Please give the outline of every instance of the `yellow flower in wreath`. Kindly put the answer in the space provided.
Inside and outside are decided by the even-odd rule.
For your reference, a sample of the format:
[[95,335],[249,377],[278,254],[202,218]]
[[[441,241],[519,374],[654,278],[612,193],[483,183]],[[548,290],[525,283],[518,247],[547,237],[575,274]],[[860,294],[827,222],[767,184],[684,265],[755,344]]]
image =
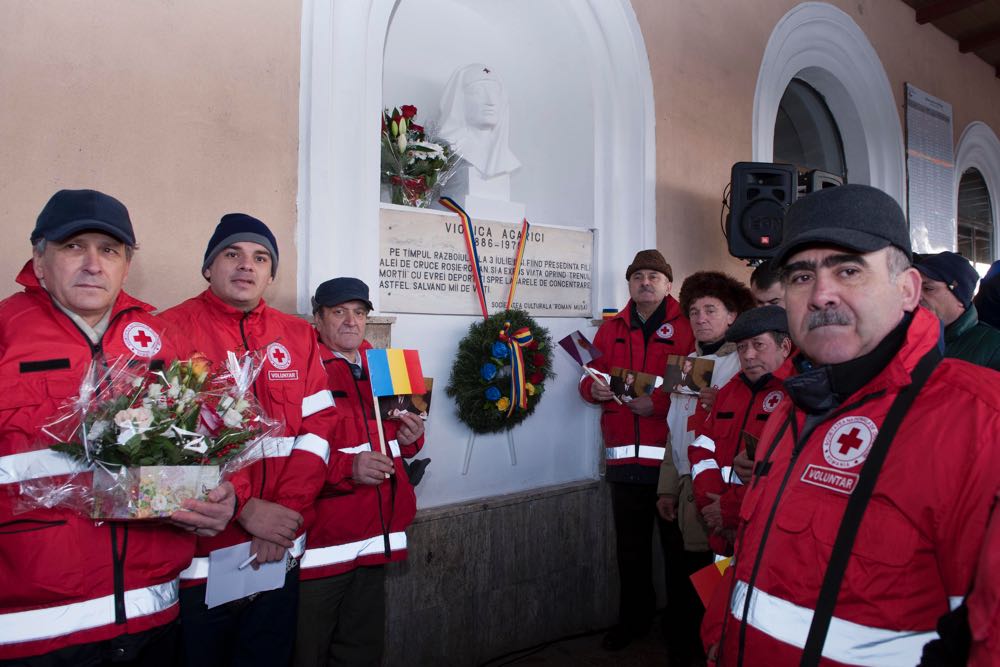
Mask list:
[[525,390],[526,388],[527,395],[531,396],[535,395],[536,390],[534,385],[531,383],[526,383],[525,386]]
[[510,400],[506,397],[502,397],[496,401],[496,406],[499,411],[505,411],[509,408]]

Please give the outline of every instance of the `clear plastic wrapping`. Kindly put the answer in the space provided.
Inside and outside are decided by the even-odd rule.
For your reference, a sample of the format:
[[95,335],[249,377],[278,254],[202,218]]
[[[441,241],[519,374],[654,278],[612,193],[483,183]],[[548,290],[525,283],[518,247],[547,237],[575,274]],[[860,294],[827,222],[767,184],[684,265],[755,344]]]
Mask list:
[[107,365],[94,361],[82,381],[78,395],[66,403],[41,430],[47,451],[21,483],[19,508],[23,511],[38,507],[68,507],[93,518],[116,519],[143,519],[170,516],[187,497],[204,499],[208,492],[237,470],[263,457],[267,440],[281,433],[284,425],[266,415],[250,390],[263,364],[261,355],[231,353],[216,369],[206,358],[198,356],[154,370],[146,360],[120,358]]

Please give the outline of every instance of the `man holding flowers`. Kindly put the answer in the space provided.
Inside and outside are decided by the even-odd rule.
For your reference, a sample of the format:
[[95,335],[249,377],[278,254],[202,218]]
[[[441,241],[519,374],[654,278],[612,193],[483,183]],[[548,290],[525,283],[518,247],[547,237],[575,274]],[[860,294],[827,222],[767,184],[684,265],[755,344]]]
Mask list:
[[82,379],[94,362],[106,367],[121,357],[157,364],[175,358],[177,350],[149,306],[122,291],[135,248],[135,236],[127,208],[114,197],[92,190],[62,190],[53,195],[39,216],[31,238],[34,254],[16,279],[25,290],[0,302],[0,601],[0,661],[26,665],[87,665],[113,660],[118,664],[173,665],[178,601],[178,574],[190,563],[195,539],[181,528],[205,537],[223,530],[234,510],[233,486],[227,482],[210,492],[207,501],[190,500],[166,522],[96,522],[62,506],[18,512],[19,483],[43,481],[54,485],[78,483],[73,476],[89,469],[73,457],[51,450],[40,429],[80,391]]

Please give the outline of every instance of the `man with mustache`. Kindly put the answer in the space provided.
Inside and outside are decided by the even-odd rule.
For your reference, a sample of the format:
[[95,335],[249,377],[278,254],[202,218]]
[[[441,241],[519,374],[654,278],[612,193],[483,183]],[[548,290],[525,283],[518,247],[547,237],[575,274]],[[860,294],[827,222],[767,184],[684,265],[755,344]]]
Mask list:
[[660,464],[666,452],[668,430],[665,420],[670,396],[662,390],[638,397],[626,403],[617,403],[609,386],[611,368],[616,367],[661,376],[665,371],[668,357],[672,354],[685,355],[693,349],[694,341],[690,326],[675,299],[669,295],[672,283],[672,269],[658,250],[650,249],[639,251],[625,273],[631,298],[619,314],[601,324],[593,343],[603,354],[589,365],[603,377],[597,381],[587,373],[581,378],[579,389],[584,400],[602,406],[601,424],[607,465],[606,478],[611,487],[620,587],[618,623],[604,638],[602,645],[607,650],[619,650],[648,632],[655,609],[655,596],[652,580],[652,538],[654,523],[659,523],[661,539],[666,535],[666,524],[656,513],[656,485]]
[[[190,352],[199,351],[220,364],[229,351],[254,353],[263,366],[252,390],[267,415],[284,423],[284,433],[264,446],[264,458],[237,472],[233,477],[238,503],[236,518],[220,536],[199,540],[195,561],[182,575],[181,616],[187,665],[259,664],[264,665],[288,664],[295,635],[299,577],[298,559],[303,553],[305,538],[303,523],[311,514],[314,501],[324,483],[350,490],[354,457],[329,448],[329,438],[337,431],[338,419],[326,381],[312,329],[306,321],[283,313],[267,305],[262,296],[273,281],[279,260],[277,240],[264,222],[241,212],[224,215],[207,245],[201,271],[209,287],[199,295],[163,312],[161,318],[186,337]],[[213,550],[243,544],[255,568],[266,562],[285,561],[287,569],[283,587],[208,609],[205,602],[209,555]]]
[[741,508],[731,593],[718,656],[719,665],[850,664],[868,665],[917,664],[939,618],[961,603],[973,580],[990,508],[998,489],[1000,417],[1000,391],[993,372],[955,359],[940,359],[938,318],[919,305],[921,274],[910,265],[911,251],[907,221],[893,198],[870,186],[846,185],[810,194],[789,207],[785,220],[785,240],[773,260],[782,270],[790,333],[801,354],[784,388],[788,395],[768,421],[758,444],[756,465]]
[[226,482],[209,494],[209,502],[185,500],[186,511],[174,512],[170,524],[157,521],[94,521],[64,507],[17,510],[19,483],[49,477],[53,484],[89,484],[89,476],[79,480],[67,476],[90,469],[69,456],[51,451],[40,429],[79,394],[81,382],[93,363],[110,364],[122,357],[155,365],[176,359],[177,350],[162,321],[150,314],[153,308],[122,291],[137,243],[127,208],[112,196],[93,190],[61,190],[51,197],[40,214],[30,238],[34,252],[16,279],[25,290],[0,302],[0,508],[0,663],[32,666],[114,664],[174,666],[179,573],[191,562],[195,535],[210,536],[224,529],[234,510],[233,486]]

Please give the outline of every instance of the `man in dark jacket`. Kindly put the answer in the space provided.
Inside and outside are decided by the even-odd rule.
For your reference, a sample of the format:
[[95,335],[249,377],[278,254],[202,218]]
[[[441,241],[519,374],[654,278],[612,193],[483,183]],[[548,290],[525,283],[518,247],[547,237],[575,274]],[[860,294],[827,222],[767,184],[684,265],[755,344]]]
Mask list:
[[655,605],[652,577],[652,538],[654,522],[660,522],[661,540],[667,533],[666,523],[656,513],[656,487],[660,464],[664,457],[668,431],[665,419],[669,404],[669,395],[663,390],[640,396],[626,403],[617,402],[609,386],[611,367],[663,376],[669,355],[687,355],[694,347],[693,333],[676,300],[669,295],[672,284],[672,269],[658,250],[640,250],[626,272],[631,299],[616,316],[603,323],[595,336],[594,345],[603,354],[589,366],[604,377],[599,381],[585,373],[578,387],[583,400],[602,406],[601,426],[607,464],[606,478],[611,484],[620,585],[619,623],[604,638],[603,645],[606,650],[619,650],[649,630]]
[[925,256],[915,264],[923,278],[921,304],[935,313],[944,325],[945,356],[960,359],[1000,371],[1000,331],[979,320],[976,308],[972,303],[973,292],[980,277],[967,259],[955,253],[946,251],[933,255]]

